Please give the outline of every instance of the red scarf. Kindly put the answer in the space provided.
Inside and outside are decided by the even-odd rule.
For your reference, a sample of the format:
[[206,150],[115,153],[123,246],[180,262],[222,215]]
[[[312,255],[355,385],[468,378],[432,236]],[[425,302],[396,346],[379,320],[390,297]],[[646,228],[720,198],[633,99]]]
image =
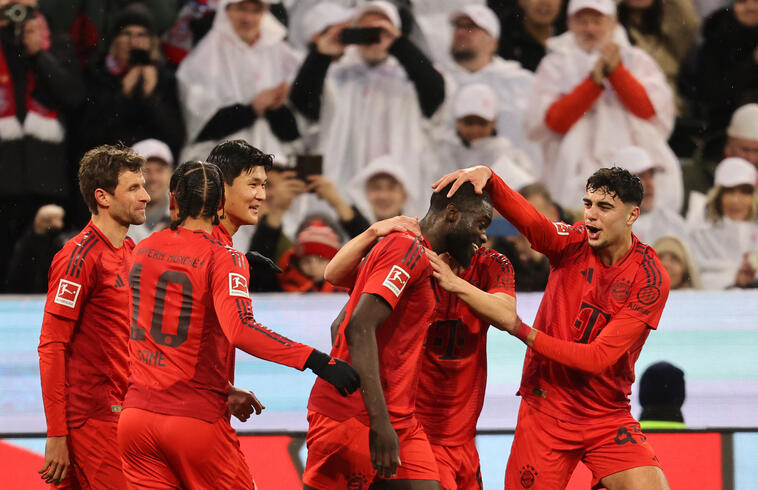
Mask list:
[[[32,136],[40,140],[51,142],[62,142],[64,135],[63,128],[58,120],[58,114],[56,110],[47,108],[33,98],[32,94],[36,86],[36,77],[34,71],[30,69],[27,74],[27,81],[25,95],[25,101],[27,113],[22,125],[17,116],[17,112],[13,79],[8,67],[3,50],[0,48],[0,140],[16,140],[21,139],[26,135]],[[50,46],[50,34],[47,24],[41,14],[37,13],[35,21],[39,23],[43,33],[42,49],[48,50]]]

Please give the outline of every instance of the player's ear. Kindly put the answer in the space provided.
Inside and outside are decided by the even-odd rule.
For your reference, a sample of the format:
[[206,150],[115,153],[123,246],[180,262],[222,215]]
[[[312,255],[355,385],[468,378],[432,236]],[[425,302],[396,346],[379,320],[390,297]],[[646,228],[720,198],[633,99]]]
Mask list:
[[445,210],[445,220],[449,223],[453,223],[457,222],[461,214],[459,209],[452,203],[448,203]]
[[108,208],[110,204],[110,198],[112,197],[110,193],[105,190],[101,188],[97,188],[94,192],[94,196],[97,204],[99,207]]
[[632,205],[630,210],[627,216],[627,218],[626,222],[627,226],[632,226],[632,224],[636,221],[640,214],[640,210],[639,206],[633,205]]
[[169,207],[170,217],[172,221],[176,221],[178,218],[178,205],[174,193],[170,191],[169,196]]

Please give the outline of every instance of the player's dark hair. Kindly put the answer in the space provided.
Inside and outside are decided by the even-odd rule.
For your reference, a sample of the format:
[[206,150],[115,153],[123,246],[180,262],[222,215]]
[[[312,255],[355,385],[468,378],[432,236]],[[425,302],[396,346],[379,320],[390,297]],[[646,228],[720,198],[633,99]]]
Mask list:
[[482,194],[477,194],[472,183],[466,182],[460,186],[452,197],[446,197],[453,184],[451,183],[444,187],[439,192],[435,192],[431,195],[429,212],[438,212],[442,211],[451,203],[461,210],[469,210],[476,209],[484,202],[492,204],[491,197],[487,191],[483,190]]
[[182,164],[177,168],[171,178],[170,186],[178,207],[178,218],[170,224],[171,229],[175,229],[189,217],[196,218],[211,218],[212,224],[217,225],[219,221],[217,212],[219,207],[223,205],[225,200],[223,179],[221,171],[215,164],[199,161],[190,161]]
[[98,206],[94,194],[97,189],[102,189],[110,194],[114,194],[118,181],[119,175],[124,171],[140,172],[144,167],[145,159],[135,153],[130,148],[120,145],[102,145],[90,150],[81,158],[78,171],[79,188],[86,205],[93,214],[98,214]]
[[273,156],[265,153],[249,144],[245,141],[240,139],[223,142],[215,146],[211,151],[207,158],[207,162],[217,165],[222,173],[224,182],[228,185],[232,185],[234,179],[243,173],[249,171],[257,166],[263,166],[267,172],[273,167]]
[[617,197],[624,203],[631,203],[637,206],[641,204],[644,192],[640,179],[625,169],[618,167],[602,168],[598,170],[587,179],[586,190],[589,191],[606,190],[613,197]]

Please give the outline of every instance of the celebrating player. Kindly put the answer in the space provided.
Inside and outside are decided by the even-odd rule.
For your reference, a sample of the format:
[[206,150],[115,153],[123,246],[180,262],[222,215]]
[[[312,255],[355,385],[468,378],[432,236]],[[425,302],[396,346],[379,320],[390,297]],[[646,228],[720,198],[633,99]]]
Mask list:
[[249,276],[248,264],[244,255],[211,237],[213,225],[218,223],[217,213],[223,204],[224,187],[221,172],[215,165],[201,162],[188,162],[176,169],[174,192],[171,197],[178,216],[169,229],[154,234],[141,242],[134,252],[129,277],[132,294],[132,325],[129,347],[131,366],[130,380],[118,429],[119,444],[122,450],[124,473],[129,484],[134,487],[253,488],[254,484],[235,434],[226,416],[230,345],[261,358],[300,369],[309,368],[332,385],[344,396],[358,388],[358,375],[347,363],[281,336],[255,321],[247,287]]
[[91,213],[91,221],[54,256],[49,273],[49,283],[39,347],[41,385],[47,423],[47,437],[44,465],[40,471],[46,482],[59,484],[69,476],[73,487],[125,488],[116,434],[118,419],[127,386],[128,367],[127,346],[129,331],[129,297],[127,260],[135,244],[126,235],[130,224],[144,224],[146,206],[150,199],[145,189],[142,173],[144,159],[129,150],[110,146],[101,146],[87,152],[81,160],[78,175],[81,194]]
[[588,466],[593,476],[592,486],[603,486],[609,489],[667,489],[668,485],[659,461],[636,420],[631,416],[628,396],[634,377],[634,364],[651,329],[656,329],[669,292],[669,278],[652,248],[640,242],[632,233],[632,225],[638,216],[643,193],[640,180],[621,168],[600,169],[588,179],[584,199],[584,222],[570,226],[564,223],[551,223],[487,167],[478,166],[448,174],[433,185],[437,193],[452,195],[460,185],[473,184],[477,192],[488,191],[492,196],[495,208],[529,240],[533,248],[547,256],[551,264],[551,274],[533,328],[519,322],[510,323],[507,330],[528,345],[519,395],[522,399],[515,436],[506,472],[505,487],[564,488],[580,459]]
[[[439,476],[435,459],[424,431],[415,415],[415,398],[422,348],[438,292],[432,277],[432,268],[424,247],[449,254],[466,268],[470,264],[477,248],[483,244],[492,216],[492,206],[486,194],[477,195],[470,184],[451,199],[439,194],[433,195],[428,213],[420,223],[421,237],[408,232],[390,234],[376,244],[366,258],[355,279],[346,281],[353,289],[337,329],[332,354],[348,359],[361,377],[361,398],[356,394],[344,399],[336,398],[321,381],[316,380],[309,402],[308,458],[303,478],[305,489],[364,488],[379,480],[384,488],[439,489]],[[354,249],[362,249],[367,241],[373,241],[370,229],[338,252],[357,259],[347,261],[346,271],[353,271],[361,257]]]

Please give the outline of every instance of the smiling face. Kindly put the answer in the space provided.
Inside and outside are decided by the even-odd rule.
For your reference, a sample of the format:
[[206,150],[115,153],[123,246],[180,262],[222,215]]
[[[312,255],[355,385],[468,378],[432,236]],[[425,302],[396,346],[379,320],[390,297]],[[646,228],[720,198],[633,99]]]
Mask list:
[[595,10],[589,9],[583,9],[570,16],[568,24],[569,28],[580,47],[587,52],[592,52],[597,50],[611,40],[612,34],[616,24],[616,20]]
[[266,180],[266,172],[263,166],[256,166],[251,169],[243,172],[233,180],[232,185],[225,184],[225,193],[226,201],[224,207],[224,213],[235,226],[258,224],[259,210],[266,198],[265,184]]
[[639,206],[622,202],[617,195],[607,192],[606,188],[601,189],[587,189],[584,198],[584,220],[589,245],[595,250],[601,250],[606,248],[623,246],[631,237],[631,228],[633,223],[639,215]]
[[449,205],[456,209],[458,214],[458,219],[451,227],[447,233],[445,238],[446,242],[446,250],[461,266],[465,268],[469,266],[473,257],[476,252],[487,240],[486,231],[492,222],[493,210],[492,206],[489,202],[481,201],[481,205],[477,209],[464,212],[458,211],[453,204]]
[[105,192],[107,195],[107,212],[113,220],[124,226],[143,224],[146,220],[146,205],[151,200],[145,188],[145,180],[141,171],[139,172],[124,170],[119,174],[117,186],[112,194]]

